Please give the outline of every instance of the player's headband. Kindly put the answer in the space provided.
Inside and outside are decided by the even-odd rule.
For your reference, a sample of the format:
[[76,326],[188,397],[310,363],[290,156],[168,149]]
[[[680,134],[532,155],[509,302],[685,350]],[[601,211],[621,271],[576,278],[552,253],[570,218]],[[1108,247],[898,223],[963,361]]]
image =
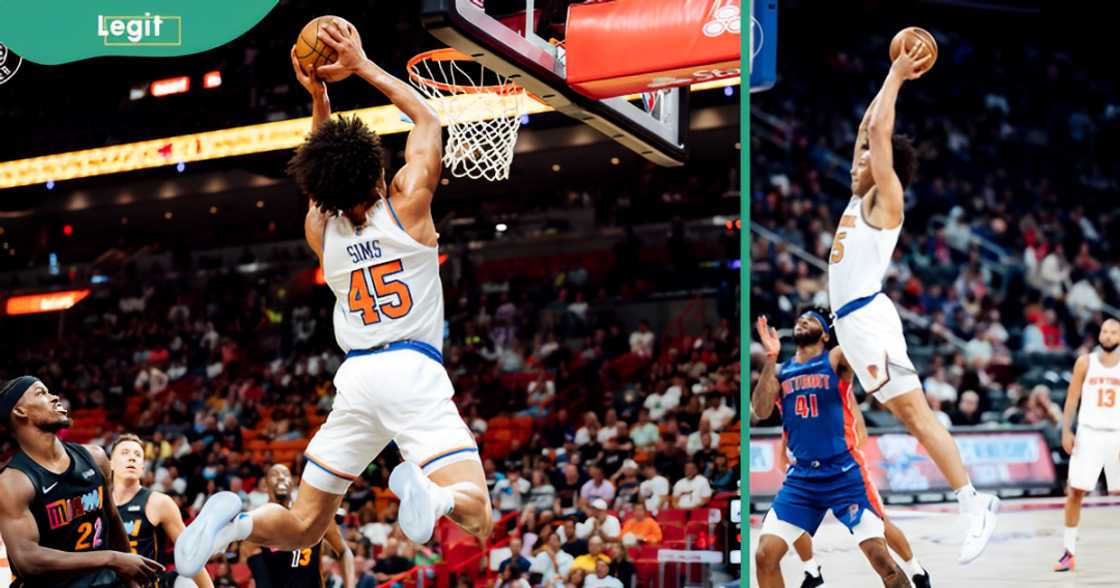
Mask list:
[[829,331],[829,327],[828,322],[823,315],[813,310],[809,310],[804,312],[802,316],[807,316],[817,321],[820,325],[822,329],[822,332],[827,334]]
[[39,379],[33,376],[26,375],[17,378],[8,383],[0,392],[0,424],[7,424],[11,414],[17,404],[28,389],[37,383],[41,383]]

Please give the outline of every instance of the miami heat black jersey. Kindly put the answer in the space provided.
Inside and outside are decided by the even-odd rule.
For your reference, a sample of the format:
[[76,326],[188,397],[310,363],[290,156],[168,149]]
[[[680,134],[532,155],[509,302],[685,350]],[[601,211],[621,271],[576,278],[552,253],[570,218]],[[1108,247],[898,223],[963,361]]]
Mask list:
[[272,588],[321,588],[323,584],[321,569],[321,548],[322,542],[312,547],[289,551],[272,550],[266,547],[261,547],[261,556],[265,558]]
[[150,522],[146,514],[146,509],[152,491],[147,488],[141,488],[133,498],[125,504],[118,506],[118,510],[128,536],[132,552],[156,561],[162,561],[164,546],[160,530]]
[[[71,464],[63,474],[56,474],[41,466],[21,451],[17,453],[7,467],[26,474],[35,488],[35,496],[30,507],[40,535],[39,544],[44,547],[69,552],[108,550],[108,527],[109,519],[106,509],[110,501],[104,476],[90,453],[80,444],[63,443]],[[14,588],[103,588],[125,586],[113,571],[107,570],[64,580],[56,578],[42,579],[23,577],[13,562]]]

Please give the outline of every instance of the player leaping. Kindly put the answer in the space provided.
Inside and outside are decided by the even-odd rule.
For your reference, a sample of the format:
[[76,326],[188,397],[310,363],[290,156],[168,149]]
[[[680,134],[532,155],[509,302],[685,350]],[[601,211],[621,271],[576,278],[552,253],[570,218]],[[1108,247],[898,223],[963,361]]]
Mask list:
[[[430,541],[436,521],[446,515],[472,535],[488,538],[493,524],[485,477],[475,442],[452,400],[453,388],[441,357],[444,317],[436,232],[430,205],[441,174],[442,135],[440,119],[413,89],[366,58],[356,31],[331,24],[320,29],[319,38],[339,54],[336,63],[305,73],[291,54],[297,78],[313,97],[313,131],[290,162],[289,171],[311,201],[305,222],[306,239],[319,258],[327,281],[336,297],[333,320],[336,340],[347,356],[335,375],[336,396],[331,414],[306,449],[308,462],[292,509],[277,504],[267,504],[247,515],[240,515],[241,501],[236,495],[221,492],[210,499],[175,547],[178,572],[193,577],[211,556],[236,539],[287,551],[312,546],[321,540],[349,486],[390,441],[395,441],[405,460],[390,476],[389,486],[401,500],[399,522],[407,537],[418,544]],[[355,73],[387,96],[415,125],[405,145],[405,164],[387,185],[380,138],[357,117],[330,119],[330,107],[322,80],[345,72]]]
[[852,196],[837,228],[829,264],[829,297],[838,341],[865,390],[877,397],[922,444],[956,493],[962,514],[969,517],[969,528],[959,555],[960,564],[971,562],[983,552],[995,528],[999,500],[995,496],[979,493],[973,488],[958,449],[947,430],[938,422],[926,402],[917,373],[907,353],[907,348],[899,315],[891,300],[881,292],[881,285],[903,225],[903,192],[916,168],[916,154],[909,140],[894,135],[895,104],[903,82],[919,77],[931,56],[919,42],[896,58],[878,95],[871,103],[860,126],[852,162]]
[[[1120,386],[1120,322],[1110,318],[1103,322],[1099,335],[1100,351],[1080,356],[1076,361],[1066,397],[1062,427],[1062,446],[1071,456],[1069,464],[1068,491],[1065,508],[1064,552],[1054,569],[1059,572],[1074,571],[1077,536],[1083,497],[1095,489],[1102,470],[1105,471],[1109,493],[1120,492],[1120,401],[1117,397]],[[1078,430],[1075,437],[1072,428],[1075,411],[1077,415]]]

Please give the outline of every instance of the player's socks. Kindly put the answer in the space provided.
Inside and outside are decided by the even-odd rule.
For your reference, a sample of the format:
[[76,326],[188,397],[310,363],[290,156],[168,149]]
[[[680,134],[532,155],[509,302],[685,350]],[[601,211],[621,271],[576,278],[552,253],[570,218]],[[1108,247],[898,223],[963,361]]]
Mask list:
[[429,490],[435,510],[435,515],[437,519],[443,516],[448,515],[453,511],[454,505],[454,498],[450,490],[433,482],[429,482]]
[[903,570],[908,577],[919,576],[925,574],[925,571],[915,556],[911,560],[902,562],[901,566]]
[[1063,542],[1065,550],[1069,552],[1071,555],[1075,555],[1078,530],[1078,527],[1066,527],[1064,530],[1064,540]]
[[821,569],[819,563],[813,558],[808,559],[810,560],[803,561],[804,571],[814,577],[821,577]]
[[972,484],[970,483],[954,491],[959,504],[961,512],[965,513],[970,512],[976,507],[978,494]]
[[251,516],[247,513],[242,513],[228,525],[219,531],[215,543],[221,550],[234,542],[242,541],[248,538],[252,531],[253,527],[253,521]]

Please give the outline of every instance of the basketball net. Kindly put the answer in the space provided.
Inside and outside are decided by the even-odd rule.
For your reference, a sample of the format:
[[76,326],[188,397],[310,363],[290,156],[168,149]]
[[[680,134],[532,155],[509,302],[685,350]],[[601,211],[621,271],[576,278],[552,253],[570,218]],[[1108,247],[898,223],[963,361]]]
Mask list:
[[443,162],[453,176],[496,181],[508,179],[522,117],[527,113],[528,98],[523,88],[454,49],[442,49],[423,53],[413,58],[408,65],[410,81],[426,96],[448,130],[448,139],[444,149]]

